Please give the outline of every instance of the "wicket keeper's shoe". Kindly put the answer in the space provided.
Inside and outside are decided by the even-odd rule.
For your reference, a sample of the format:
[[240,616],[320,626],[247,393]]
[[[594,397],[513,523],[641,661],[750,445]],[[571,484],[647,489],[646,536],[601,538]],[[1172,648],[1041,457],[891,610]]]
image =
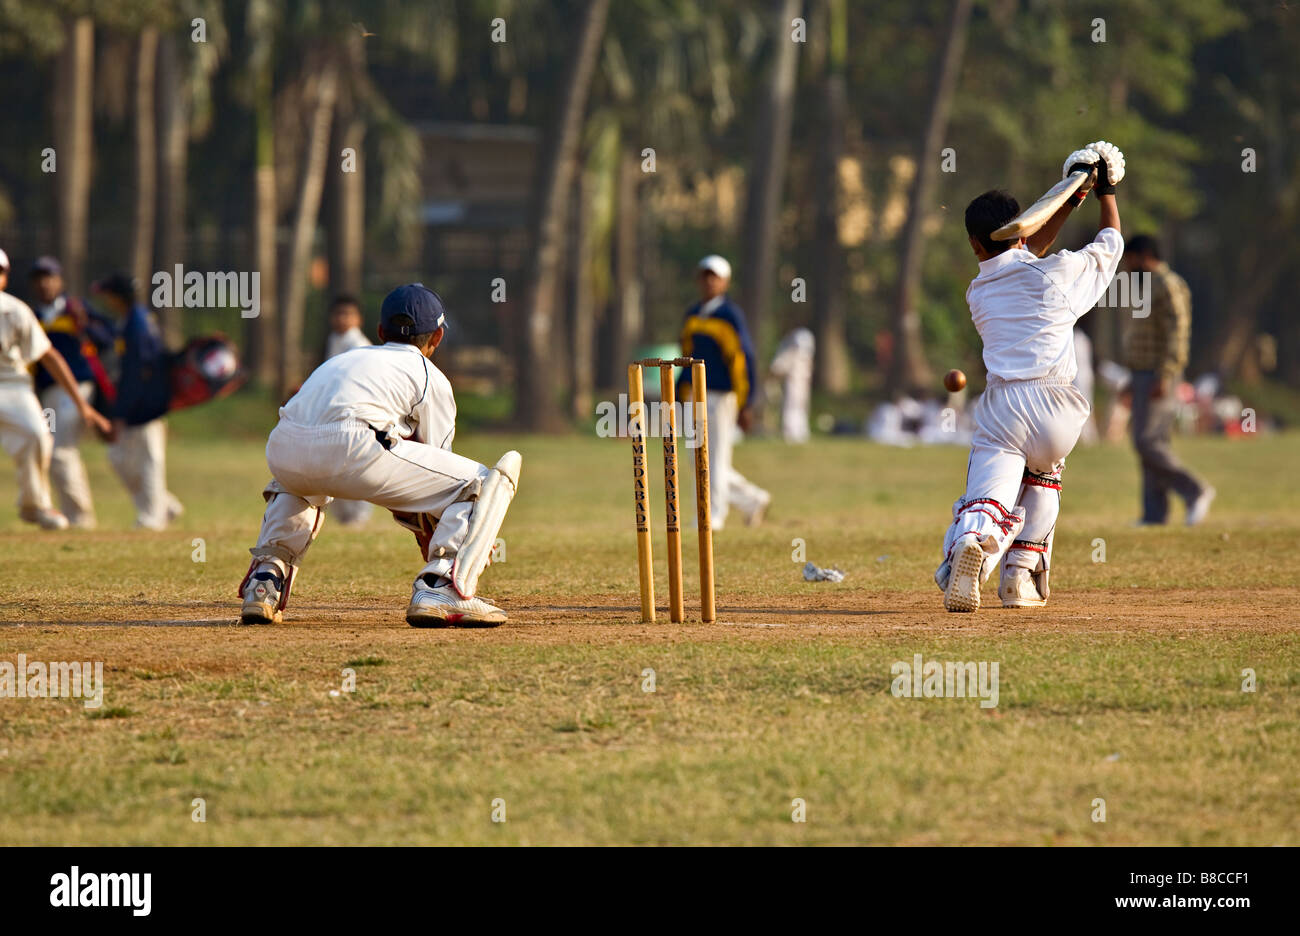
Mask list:
[[69,526],[69,522],[65,515],[58,511],[50,508],[40,508],[24,507],[20,513],[20,517],[23,521],[37,525],[46,530],[66,530]]
[[260,624],[279,624],[282,620],[282,613],[279,609],[284,582],[282,576],[275,571],[259,570],[251,576],[244,590],[241,623],[249,625]]
[[1008,566],[1003,569],[999,586],[999,593],[1004,608],[1044,607],[1048,598],[1040,592],[1039,585],[1030,571],[1019,567]]
[[431,585],[426,578],[422,577],[415,582],[406,620],[412,627],[445,627],[449,626],[480,627],[494,626],[507,620],[506,612],[477,597],[462,598],[448,581],[439,580],[439,584]]
[[981,600],[980,592],[983,563],[990,554],[997,551],[996,541],[992,535],[986,535],[982,541],[975,533],[968,533],[960,537],[954,545],[950,560],[949,578],[944,595],[944,608],[950,612],[973,612],[979,609]]

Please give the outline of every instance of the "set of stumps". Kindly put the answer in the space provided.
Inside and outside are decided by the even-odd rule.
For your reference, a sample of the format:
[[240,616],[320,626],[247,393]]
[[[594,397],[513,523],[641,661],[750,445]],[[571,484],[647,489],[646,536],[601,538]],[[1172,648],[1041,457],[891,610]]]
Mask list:
[[649,477],[646,454],[647,412],[644,396],[644,368],[659,368],[661,393],[659,425],[663,440],[670,621],[680,624],[684,619],[682,552],[679,512],[677,447],[678,425],[673,371],[675,367],[690,368],[690,373],[700,575],[701,615],[703,623],[713,623],[716,619],[709,472],[705,362],[694,358],[643,359],[628,366],[629,402],[629,434],[632,441],[637,544],[642,622],[653,623],[656,618],[651,530],[649,516]]

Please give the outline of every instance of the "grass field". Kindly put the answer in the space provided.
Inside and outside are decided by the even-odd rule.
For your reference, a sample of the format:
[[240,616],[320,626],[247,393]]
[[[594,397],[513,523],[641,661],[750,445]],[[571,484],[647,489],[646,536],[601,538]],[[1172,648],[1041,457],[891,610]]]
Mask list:
[[[87,448],[102,526],[96,533],[35,533],[14,519],[12,477],[0,477],[0,660],[104,661],[104,706],[90,711],[81,700],[0,698],[0,843],[1178,843],[1193,844],[1300,843],[1300,615],[1295,611],[1300,570],[1300,435],[1179,441],[1178,450],[1221,491],[1205,528],[1135,529],[1137,470],[1128,448],[1081,449],[1070,459],[1048,609],[945,615],[930,576],[966,460],[962,448],[886,449],[859,440],[823,439],[800,449],[760,440],[739,449],[738,466],[776,495],[768,524],[716,535],[719,624],[638,624],[628,444],[584,436],[531,438],[465,433],[457,448],[486,463],[511,446],[525,453],[520,493],[505,526],[506,560],[484,575],[483,592],[511,612],[512,623],[491,631],[413,631],[402,620],[411,577],[421,564],[410,535],[378,516],[360,533],[326,525],[302,572],[283,627],[238,628],[236,590],[258,525],[268,414],[232,400],[175,419],[169,477],[188,510],[173,532],[132,532],[130,507],[98,448]],[[1001,693],[995,709],[971,699],[903,699],[891,694],[891,664],[920,652],[926,660],[998,662]],[[805,584],[794,556],[801,540],[810,560],[847,571],[843,584]],[[698,614],[693,535],[686,535],[688,610]],[[662,521],[656,539],[661,607],[666,597]],[[206,802],[206,823],[191,821],[196,796]],[[1258,691],[1242,692],[1244,669],[1255,670]],[[1095,798],[1105,799],[1106,822],[1093,822]],[[355,692],[344,691],[344,669],[355,670]],[[791,821],[799,798],[807,822]]]

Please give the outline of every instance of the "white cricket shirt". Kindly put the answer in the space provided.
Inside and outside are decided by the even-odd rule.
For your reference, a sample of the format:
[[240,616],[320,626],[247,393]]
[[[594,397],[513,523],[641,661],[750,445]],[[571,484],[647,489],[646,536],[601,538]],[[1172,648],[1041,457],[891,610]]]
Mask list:
[[281,420],[299,427],[325,426],[358,420],[394,437],[408,438],[449,450],[455,433],[456,404],[451,386],[444,374],[413,345],[389,342],[382,345],[358,348],[325,361],[307,379],[296,394],[279,411]]
[[354,327],[341,334],[333,332],[328,335],[325,358],[332,358],[349,350],[361,347],[368,347],[372,344],[360,327]]
[[1076,320],[1092,308],[1107,289],[1118,268],[1124,245],[1120,232],[1106,227],[1081,251],[1061,251],[1039,258],[1027,249],[1013,248],[979,264],[980,271],[966,291],[973,321],[983,341],[983,359],[989,374],[1009,381],[1050,377],[1072,381],[1076,375],[1073,330]]
[[33,382],[28,367],[50,350],[51,344],[32,309],[21,300],[5,292],[0,292],[0,384],[20,383],[31,387]]

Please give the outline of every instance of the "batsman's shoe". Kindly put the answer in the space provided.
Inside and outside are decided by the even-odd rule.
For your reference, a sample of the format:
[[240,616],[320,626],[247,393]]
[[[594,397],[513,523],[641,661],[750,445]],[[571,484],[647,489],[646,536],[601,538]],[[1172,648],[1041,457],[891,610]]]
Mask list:
[[259,624],[277,624],[282,622],[282,613],[280,609],[284,585],[283,577],[272,571],[258,571],[251,576],[244,590],[241,623],[250,625]]
[[1007,566],[1002,573],[999,586],[999,594],[1004,608],[1044,607],[1048,598],[1040,592],[1039,584],[1029,570],[1022,568]]
[[410,604],[407,611],[406,620],[412,627],[444,627],[451,626],[474,627],[490,627],[503,623],[508,619],[504,611],[478,597],[462,598],[449,583],[431,587],[423,578],[415,583]]
[[983,563],[990,554],[997,551],[996,541],[992,535],[985,536],[983,542],[973,533],[962,536],[954,545],[950,560],[949,576],[944,595],[944,608],[950,612],[973,612],[979,609],[981,601],[980,587]]
[[20,514],[22,520],[28,523],[34,524],[46,530],[64,530],[69,528],[69,522],[65,515],[56,510],[48,508],[23,508]]

